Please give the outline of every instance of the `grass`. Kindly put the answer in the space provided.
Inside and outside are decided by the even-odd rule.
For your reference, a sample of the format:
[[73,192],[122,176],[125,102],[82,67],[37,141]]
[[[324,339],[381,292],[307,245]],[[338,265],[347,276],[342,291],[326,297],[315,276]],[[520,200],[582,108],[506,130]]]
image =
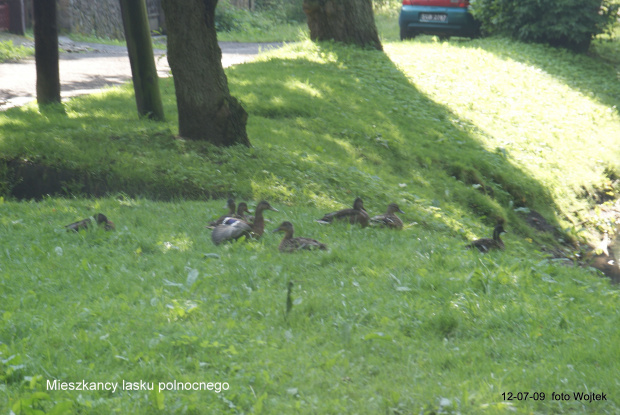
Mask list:
[[0,41],[0,63],[7,62],[12,62],[20,60],[25,58],[34,54],[34,48],[19,45],[15,45],[11,39],[7,41]]
[[[72,412],[107,413],[118,411],[137,413],[334,413],[420,412],[501,413],[512,407],[517,413],[546,412],[615,413],[619,405],[613,393],[617,370],[617,291],[591,272],[562,266],[542,258],[515,237],[508,238],[511,254],[479,255],[462,249],[463,242],[436,225],[411,225],[401,233],[373,229],[362,231],[344,226],[324,227],[312,222],[324,210],[302,206],[277,205],[282,213],[268,212],[273,222],[288,218],[298,225],[298,233],[315,237],[329,244],[329,253],[283,255],[277,252],[278,237],[269,235],[260,242],[214,248],[204,227],[205,218],[221,213],[221,202],[154,202],[120,196],[97,200],[53,199],[28,203],[4,202],[1,226],[12,244],[2,251],[2,308],[0,376],[5,384],[0,404],[5,408],[36,401],[41,409],[70,406]],[[135,382],[205,381],[229,383],[229,392],[104,392],[46,391],[48,378],[66,381]],[[65,232],[61,225],[101,210],[117,222],[117,232],[90,231],[77,234]],[[608,403],[551,402],[550,393],[584,391],[608,392]],[[545,401],[503,402],[501,392],[545,392]],[[284,317],[287,280],[295,279],[293,311]]]
[[[171,80],[161,81],[167,123],[137,120],[130,86],[66,102],[65,113],[39,112],[35,106],[12,109],[0,115],[2,160],[18,160],[80,173],[62,186],[65,197],[47,197],[37,202],[2,201],[0,225],[6,246],[0,252],[0,407],[31,414],[37,409],[52,413],[486,413],[617,413],[618,333],[618,290],[593,271],[543,253],[557,246],[556,236],[541,234],[525,224],[521,213],[534,208],[559,228],[578,230],[585,219],[607,228],[615,225],[587,218],[597,192],[612,191],[618,173],[619,115],[614,106],[620,94],[614,64],[598,55],[578,56],[544,47],[494,39],[442,42],[428,36],[409,42],[385,43],[386,54],[329,44],[300,43],[261,55],[256,62],[227,69],[231,89],[250,114],[247,129],[254,148],[220,149],[176,137],[176,109]],[[279,236],[268,234],[260,241],[215,247],[203,225],[224,212],[223,201],[206,198],[231,195],[240,199],[268,199],[281,213],[267,212],[272,230],[284,219],[295,223],[296,233],[328,243],[330,252],[279,254]],[[359,194],[373,215],[395,200],[405,210],[403,232],[315,224],[313,220],[330,210],[348,205]],[[147,391],[83,392],[46,390],[46,380],[130,382],[228,382],[229,391]],[[463,249],[467,240],[488,235],[497,217],[507,219],[506,251],[483,256]],[[66,233],[63,225],[102,211],[118,224],[116,232]],[[552,400],[551,393],[606,392],[607,401],[590,402]],[[102,199],[82,199],[80,189],[106,183],[110,194]],[[544,392],[545,400],[507,401],[501,393]],[[286,286],[293,279],[293,311],[286,317]],[[3,189],[18,186],[3,163]]]

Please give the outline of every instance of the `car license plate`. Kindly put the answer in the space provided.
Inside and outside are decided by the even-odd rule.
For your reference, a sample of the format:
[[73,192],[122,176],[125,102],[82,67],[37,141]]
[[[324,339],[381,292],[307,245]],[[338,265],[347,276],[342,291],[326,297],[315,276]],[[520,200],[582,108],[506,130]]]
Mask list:
[[448,21],[448,17],[446,14],[430,13],[421,13],[419,17],[419,21],[422,22],[436,22],[447,23]]

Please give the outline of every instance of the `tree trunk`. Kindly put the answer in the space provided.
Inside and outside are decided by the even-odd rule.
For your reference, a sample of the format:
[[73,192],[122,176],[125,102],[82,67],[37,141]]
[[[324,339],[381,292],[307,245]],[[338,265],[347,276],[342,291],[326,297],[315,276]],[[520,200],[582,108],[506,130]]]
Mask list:
[[134,88],[138,112],[140,116],[144,116],[156,120],[164,120],[164,114],[158,82],[157,70],[154,59],[145,0],[120,0],[121,10],[131,67]]
[[236,144],[250,145],[246,130],[247,113],[236,99],[230,95],[226,76],[221,63],[221,52],[217,40],[214,17],[217,0],[162,0],[162,6],[164,10],[168,37],[168,59],[173,75],[176,92],[180,135],[185,138],[208,141],[219,146],[228,146]]
[[7,3],[9,6],[9,15],[10,23],[9,32],[15,34],[23,36],[25,35],[26,26],[25,25],[25,17],[24,0],[12,0]]
[[33,6],[35,49],[35,53],[36,73],[37,77],[36,84],[37,100],[39,105],[61,102],[60,89],[59,67],[58,34],[56,18],[56,1],[44,0],[33,0]]
[[378,50],[382,49],[375,23],[371,0],[303,0],[303,8],[307,18],[310,31],[310,36],[313,41],[324,41],[333,40],[349,44],[354,44],[362,46],[370,46]]

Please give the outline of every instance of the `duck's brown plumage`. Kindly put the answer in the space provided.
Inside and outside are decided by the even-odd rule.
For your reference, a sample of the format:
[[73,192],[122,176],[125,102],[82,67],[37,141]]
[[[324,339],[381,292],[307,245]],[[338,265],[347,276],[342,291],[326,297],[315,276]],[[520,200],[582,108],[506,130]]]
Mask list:
[[394,229],[403,229],[403,222],[395,213],[397,212],[404,213],[399,207],[396,203],[392,203],[388,205],[386,213],[382,215],[378,215],[371,218],[370,221],[374,224]]
[[294,228],[292,222],[285,221],[276,229],[272,232],[284,232],[285,235],[279,246],[279,250],[282,252],[293,252],[301,249],[310,250],[318,249],[326,251],[328,246],[313,239],[302,237],[293,237],[294,233]]
[[257,206],[255,212],[255,219],[252,224],[241,219],[231,218],[226,219],[223,223],[214,228],[211,236],[214,244],[218,245],[224,242],[241,238],[243,236],[250,238],[259,239],[264,232],[264,222],[263,211],[266,210],[278,211],[265,201],[261,201]]
[[345,209],[330,213],[327,214],[317,222],[326,224],[331,223],[334,221],[347,221],[352,224],[359,223],[363,227],[368,226],[369,222],[369,216],[364,208],[362,199],[358,197],[355,199],[354,204],[352,209]]
[[492,250],[502,250],[506,247],[500,237],[501,233],[506,233],[502,223],[498,223],[494,229],[492,238],[483,238],[476,240],[472,242],[465,247],[470,248],[475,248],[484,253],[486,253]]
[[[88,229],[91,223],[91,218],[87,218],[80,221],[75,222],[65,226],[68,231],[73,231],[77,232],[83,229]],[[104,229],[107,231],[115,229],[114,223],[107,218],[104,214],[99,213],[93,217],[96,219],[97,225],[104,225]]]
[[210,222],[207,226],[207,228],[211,228],[212,229],[222,223],[225,219],[230,217],[234,217],[236,213],[236,205],[233,198],[229,198],[226,205],[228,209],[228,213],[224,215],[219,217],[217,220]]

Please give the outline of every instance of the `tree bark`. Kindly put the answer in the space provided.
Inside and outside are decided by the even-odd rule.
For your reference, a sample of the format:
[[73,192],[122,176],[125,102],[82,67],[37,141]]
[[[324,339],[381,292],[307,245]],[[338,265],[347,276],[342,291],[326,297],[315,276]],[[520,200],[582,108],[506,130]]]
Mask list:
[[33,7],[36,75],[37,75],[36,85],[37,99],[39,106],[48,104],[61,102],[59,70],[58,33],[56,18],[56,1],[44,0],[33,0]]
[[239,102],[230,95],[227,80],[221,61],[221,51],[217,42],[214,16],[217,0],[162,0],[162,6],[164,10],[168,35],[168,59],[173,75],[176,92],[180,135],[185,138],[208,141],[219,146],[228,146],[236,144],[250,145],[246,130],[247,114]]
[[307,18],[310,31],[310,36],[313,41],[324,41],[333,40],[349,44],[372,47],[378,50],[382,50],[382,46],[378,36],[378,32],[375,23],[371,0],[303,0],[303,8]]
[[146,116],[151,119],[163,121],[165,117],[159,88],[157,71],[154,59],[146,6],[145,0],[120,0],[121,11],[131,68],[137,107],[138,112],[140,116]]

